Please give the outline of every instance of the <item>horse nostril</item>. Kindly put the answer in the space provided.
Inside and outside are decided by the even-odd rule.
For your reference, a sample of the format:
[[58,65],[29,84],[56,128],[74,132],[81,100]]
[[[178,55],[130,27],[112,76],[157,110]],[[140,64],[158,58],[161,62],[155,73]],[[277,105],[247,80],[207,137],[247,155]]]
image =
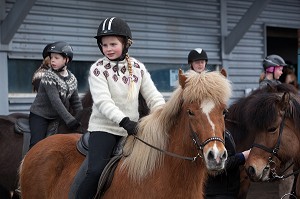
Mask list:
[[248,175],[250,176],[254,176],[255,174],[255,170],[251,165],[247,170]]
[[209,160],[214,159],[214,153],[211,151],[210,150],[207,156],[207,157]]
[[225,151],[222,156],[221,159],[222,157],[222,161],[223,160],[227,159],[228,155],[227,156],[227,151]]

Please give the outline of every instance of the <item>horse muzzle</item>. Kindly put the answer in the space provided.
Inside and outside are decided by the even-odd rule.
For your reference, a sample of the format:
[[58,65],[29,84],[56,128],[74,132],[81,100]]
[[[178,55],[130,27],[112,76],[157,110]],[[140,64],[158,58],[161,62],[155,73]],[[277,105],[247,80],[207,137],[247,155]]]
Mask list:
[[250,180],[255,182],[262,181],[268,181],[270,178],[270,173],[271,169],[270,166],[266,165],[266,166],[260,168],[256,166],[252,165],[248,166],[246,166],[246,170],[248,177],[249,175]]
[[206,150],[208,151],[204,153],[204,157],[206,162],[206,166],[208,170],[217,171],[221,170],[225,168],[225,163],[227,159],[228,153],[227,155],[227,151],[224,146],[224,149],[215,150],[217,149],[214,146],[213,148]]

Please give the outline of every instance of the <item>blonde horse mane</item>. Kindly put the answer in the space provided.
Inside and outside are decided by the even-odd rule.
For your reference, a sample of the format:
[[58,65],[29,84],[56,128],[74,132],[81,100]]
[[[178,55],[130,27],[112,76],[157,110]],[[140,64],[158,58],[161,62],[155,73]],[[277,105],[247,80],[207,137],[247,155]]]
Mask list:
[[[226,104],[231,95],[231,84],[219,71],[209,72],[203,72],[200,74],[193,71],[188,71],[185,75],[187,78],[183,89],[181,85],[179,85],[165,105],[155,110],[147,116],[141,119],[137,136],[146,142],[161,149],[166,149],[168,142],[168,133],[171,127],[173,126],[177,119],[178,114],[181,109],[183,102],[200,102],[203,100],[208,99],[212,100],[217,104]],[[124,159],[121,169],[128,169],[129,176],[134,180],[140,181],[158,167],[160,166],[163,160],[163,154],[139,141],[135,140],[132,136],[128,138],[124,148],[124,154],[128,156]]]

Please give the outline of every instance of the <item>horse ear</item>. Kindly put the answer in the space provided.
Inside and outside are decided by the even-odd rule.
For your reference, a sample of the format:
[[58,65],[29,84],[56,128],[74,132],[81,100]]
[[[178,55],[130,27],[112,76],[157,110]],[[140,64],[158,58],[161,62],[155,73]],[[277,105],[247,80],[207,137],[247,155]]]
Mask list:
[[227,78],[227,73],[225,69],[223,67],[220,71],[220,72],[223,76]]
[[187,77],[184,75],[182,70],[180,69],[179,68],[178,74],[179,84],[180,84],[182,88],[184,88],[186,81]]
[[281,100],[279,104],[281,110],[284,111],[288,109],[289,105],[290,97],[290,93],[286,92],[283,94],[283,95]]

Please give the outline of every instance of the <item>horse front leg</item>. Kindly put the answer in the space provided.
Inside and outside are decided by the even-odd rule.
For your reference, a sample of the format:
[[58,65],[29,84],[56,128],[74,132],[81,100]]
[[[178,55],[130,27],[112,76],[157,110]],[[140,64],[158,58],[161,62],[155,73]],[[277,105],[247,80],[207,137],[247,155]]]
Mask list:
[[247,198],[248,190],[249,192],[250,182],[251,182],[247,174],[244,166],[240,166],[240,188],[238,196],[238,199],[245,199]]

